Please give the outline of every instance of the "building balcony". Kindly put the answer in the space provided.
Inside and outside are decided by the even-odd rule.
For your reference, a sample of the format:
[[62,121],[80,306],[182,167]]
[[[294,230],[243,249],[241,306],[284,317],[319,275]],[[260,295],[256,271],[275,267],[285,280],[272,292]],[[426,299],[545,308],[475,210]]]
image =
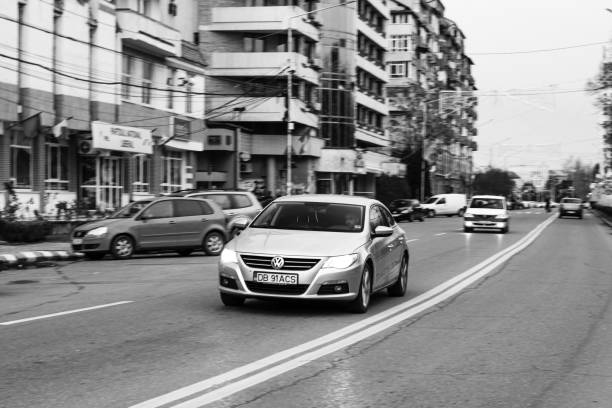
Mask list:
[[388,105],[386,99],[382,98],[375,98],[374,96],[365,93],[360,90],[355,92],[355,102],[370,109],[375,111],[383,115],[388,116],[389,114],[389,110]]
[[208,69],[208,74],[214,76],[265,77],[277,77],[280,71],[291,64],[295,71],[294,75],[302,79],[317,85],[319,84],[319,74],[313,67],[313,63],[306,56],[297,53],[275,52],[246,52],[224,53],[215,52],[212,55]]
[[[253,141],[251,155],[266,155],[285,156],[287,153],[287,134],[277,135],[269,135],[255,134],[251,137]],[[320,157],[325,141],[316,137],[310,137],[292,136],[292,155],[299,156]]]
[[[253,97],[245,96],[242,103],[234,97],[220,97],[212,96],[207,98],[207,111],[220,109],[214,112],[214,121],[241,122],[284,122],[286,109],[285,104],[285,97]],[[318,127],[318,115],[306,107],[308,106],[302,101],[294,98],[291,105],[291,121],[297,123],[312,127]],[[229,106],[225,108],[222,106]]]
[[361,153],[355,149],[347,149],[325,148],[322,152],[317,170],[319,172],[362,174],[371,173],[378,175],[385,173],[393,175],[401,175],[402,167],[405,174],[405,166],[395,162],[390,156],[381,153],[366,151]]
[[212,12],[211,25],[201,27],[201,29],[213,31],[253,32],[264,33],[273,32],[286,31],[290,22],[292,30],[308,37],[315,41],[319,41],[319,32],[310,19],[305,16],[299,17],[294,17],[306,13],[304,9],[294,6],[263,6],[261,7],[213,7]]
[[388,40],[382,35],[376,31],[361,19],[357,19],[357,25],[356,23],[357,30],[374,42],[380,47],[384,49],[384,50],[388,50]]
[[372,145],[379,147],[386,147],[390,146],[390,141],[388,135],[386,131],[382,131],[374,127],[359,123],[358,122],[355,131],[355,136],[356,140]]
[[130,8],[117,8],[117,21],[119,29],[123,28],[119,35],[125,45],[154,54],[162,56],[170,56],[181,57],[181,35],[179,31],[160,22],[144,15]]
[[194,182],[227,182],[228,179],[227,172],[221,171],[196,171]]
[[356,61],[357,67],[358,67],[371,74],[376,77],[382,81],[387,82],[389,81],[389,76],[385,69],[382,68],[371,61],[367,59],[360,55],[356,55]]

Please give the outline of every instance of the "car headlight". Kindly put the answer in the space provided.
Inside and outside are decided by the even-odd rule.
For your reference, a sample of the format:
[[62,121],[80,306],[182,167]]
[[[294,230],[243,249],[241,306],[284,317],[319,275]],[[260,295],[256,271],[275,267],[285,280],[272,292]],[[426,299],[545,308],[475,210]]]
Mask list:
[[350,255],[335,256],[330,258],[326,260],[322,267],[323,268],[345,269],[353,265],[359,258],[358,254],[348,254]]
[[502,220],[507,220],[509,218],[507,214],[500,214],[495,217],[495,219]]
[[86,236],[95,237],[97,238],[102,237],[106,235],[108,231],[108,228],[106,227],[97,227],[99,228],[95,228],[87,232]]
[[224,248],[221,253],[220,258],[220,262],[223,263],[238,263],[238,260],[236,252],[232,250],[225,248]]
[[403,214],[407,214],[411,211],[409,209],[405,209],[400,212]]
[[464,214],[464,219],[467,220],[472,220],[476,217],[472,214]]

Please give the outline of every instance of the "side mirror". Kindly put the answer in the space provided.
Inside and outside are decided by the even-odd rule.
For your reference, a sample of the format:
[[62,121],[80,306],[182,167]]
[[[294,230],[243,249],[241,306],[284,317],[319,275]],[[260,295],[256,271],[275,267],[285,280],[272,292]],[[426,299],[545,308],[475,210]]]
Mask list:
[[377,226],[371,235],[375,238],[378,237],[387,237],[393,234],[393,228],[385,226]]
[[234,223],[233,227],[239,230],[243,230],[246,229],[250,221],[244,218],[241,218],[237,220]]

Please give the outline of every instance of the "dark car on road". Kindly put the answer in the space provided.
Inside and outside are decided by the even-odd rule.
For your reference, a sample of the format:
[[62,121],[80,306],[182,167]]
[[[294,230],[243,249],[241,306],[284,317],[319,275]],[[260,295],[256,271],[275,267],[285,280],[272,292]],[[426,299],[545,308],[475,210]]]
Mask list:
[[219,206],[212,201],[196,198],[171,197],[173,198],[162,198],[151,201],[138,201],[129,204],[110,217],[78,226],[73,230],[71,238],[72,250],[84,253],[89,259],[99,259],[110,253],[115,259],[127,259],[137,252],[175,251],[184,256],[188,255],[195,250],[202,250],[209,255],[216,255],[220,254],[227,239],[225,216]]
[[392,214],[392,215],[396,222],[406,221],[411,222],[415,220],[420,220],[418,221],[423,222],[428,213],[420,206],[420,202],[415,199],[397,199],[390,202],[388,207]]

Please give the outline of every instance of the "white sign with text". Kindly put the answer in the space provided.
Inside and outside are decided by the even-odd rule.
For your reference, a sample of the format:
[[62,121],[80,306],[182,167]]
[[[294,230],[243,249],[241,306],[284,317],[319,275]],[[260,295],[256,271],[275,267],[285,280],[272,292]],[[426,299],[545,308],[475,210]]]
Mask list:
[[93,148],[98,149],[104,149],[137,153],[152,154],[152,139],[151,130],[144,129],[133,127],[115,125],[102,122],[94,121],[92,124],[92,132]]

